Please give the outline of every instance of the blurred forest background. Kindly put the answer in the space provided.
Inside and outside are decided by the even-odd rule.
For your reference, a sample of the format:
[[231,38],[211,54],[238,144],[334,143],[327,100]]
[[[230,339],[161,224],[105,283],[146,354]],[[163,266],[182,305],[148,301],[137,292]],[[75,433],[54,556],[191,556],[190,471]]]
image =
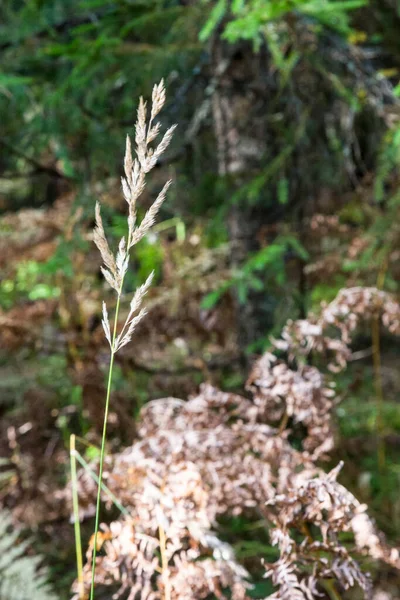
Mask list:
[[[0,499],[3,521],[18,527],[18,539],[30,544],[18,554],[38,557],[59,599],[70,598],[70,587],[75,577],[74,533],[59,491],[69,479],[69,437],[72,432],[96,445],[101,436],[108,351],[101,327],[101,301],[108,293],[101,278],[100,259],[92,241],[95,200],[102,201],[104,219],[116,241],[123,233],[125,204],[120,189],[125,136],[133,131],[139,95],[150,96],[153,84],[164,77],[169,95],[163,125],[179,124],[172,145],[155,170],[146,193],[152,194],[169,177],[174,181],[154,233],[138,245],[127,287],[134,289],[154,268],[156,279],[148,300],[150,313],[118,360],[110,422],[109,447],[115,452],[133,442],[138,412],[149,400],[166,397],[188,398],[206,381],[228,392],[242,392],[252,364],[280,333],[288,319],[300,319],[333,299],[342,287],[375,286],[397,295],[399,288],[400,254],[400,9],[397,0],[1,0],[0,13]],[[353,361],[335,379],[341,402],[335,409],[337,444],[330,464],[345,460],[342,479],[358,499],[369,504],[370,512],[393,545],[400,544],[400,381],[398,340],[383,331],[376,335],[366,326],[353,341]],[[243,520],[224,523],[238,559],[246,563],[268,554],[268,542],[250,534]],[[392,591],[400,588],[398,572],[380,572],[382,586]],[[260,577],[255,597],[264,597],[270,589]],[[80,447],[87,461],[96,456],[96,449]],[[92,523],[83,533],[87,544]]]

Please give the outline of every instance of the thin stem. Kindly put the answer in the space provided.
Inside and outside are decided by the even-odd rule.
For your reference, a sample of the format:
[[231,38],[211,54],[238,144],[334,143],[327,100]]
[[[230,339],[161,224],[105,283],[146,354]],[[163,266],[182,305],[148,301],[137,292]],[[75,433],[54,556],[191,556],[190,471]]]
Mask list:
[[[385,467],[386,453],[384,435],[384,431],[385,427],[383,409],[384,411],[384,400],[381,363],[380,330],[379,326],[380,322],[379,314],[374,314],[372,321],[372,339],[373,357],[374,375],[376,395],[376,412],[377,453],[378,463],[378,468],[381,475]],[[377,279],[377,288],[382,290],[384,283],[388,264],[387,257],[383,260]]]
[[[114,504],[123,514],[128,515],[130,514],[128,510],[120,503],[116,497],[106,485],[101,481],[101,487],[103,491],[107,494]],[[89,466],[87,462],[82,457],[79,452],[76,452],[76,458],[78,461],[88,473],[94,481],[99,485],[100,481],[98,477],[95,473]]]
[[342,600],[336,588],[333,580],[326,580],[321,583],[329,595],[331,599],[332,600]]
[[[128,324],[130,316],[131,316],[132,312],[130,311],[120,332],[119,333],[119,339],[122,339],[125,330]],[[121,297],[124,280],[123,278],[121,285],[118,295],[118,301],[116,311],[116,317],[119,310],[120,296]],[[128,232],[127,249],[128,254],[129,252],[130,246],[132,238],[132,231],[130,227]],[[113,338],[112,343],[112,351],[116,352],[115,348],[116,330],[116,320],[114,326]]]
[[280,424],[278,432],[280,434],[282,434],[284,430],[285,430],[289,420],[289,414],[285,411]]
[[372,334],[373,356],[374,373],[376,396],[376,408],[377,412],[376,417],[377,447],[379,472],[382,474],[385,464],[385,454],[384,427],[383,408],[384,404],[383,387],[381,369],[380,333],[379,330],[379,315],[374,315],[372,323]]
[[97,496],[95,522],[94,541],[92,561],[92,574],[91,583],[90,600],[94,600],[94,584],[96,563],[97,543],[97,538],[99,523],[101,492],[101,484],[102,480],[105,451],[106,438],[109,404],[111,392],[115,351],[114,349],[117,332],[117,325],[120,305],[121,291],[118,296],[115,312],[113,334],[108,379],[106,399],[101,448],[99,472],[99,480]]
[[[77,435],[75,435],[75,437],[76,441],[80,442],[80,443],[89,448],[93,448],[99,451],[100,451],[100,447],[96,445],[89,442],[83,438]],[[79,452],[76,453],[79,455]]]
[[75,442],[75,435],[71,433],[70,440],[70,456],[71,474],[72,496],[73,503],[74,523],[75,542],[78,580],[78,594],[79,600],[84,600],[85,596],[83,572],[83,565],[82,552],[81,537],[79,515],[79,507],[77,483],[76,455]]

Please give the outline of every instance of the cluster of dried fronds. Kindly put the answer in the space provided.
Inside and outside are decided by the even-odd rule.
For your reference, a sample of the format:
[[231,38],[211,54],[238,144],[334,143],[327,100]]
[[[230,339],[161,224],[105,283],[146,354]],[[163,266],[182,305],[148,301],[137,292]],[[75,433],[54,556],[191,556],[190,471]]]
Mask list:
[[[356,288],[341,291],[332,303],[323,307],[320,315],[287,324],[281,340],[273,342],[277,352],[286,351],[287,363],[267,352],[255,365],[247,385],[252,398],[222,392],[209,385],[202,386],[199,395],[185,402],[174,398],[152,401],[143,408],[138,427],[139,439],[122,453],[109,457],[105,477],[106,485],[128,511],[118,521],[102,526],[100,537],[102,549],[96,565],[96,586],[112,589],[115,598],[197,600],[213,594],[220,598],[228,588],[233,599],[246,599],[249,585],[246,572],[235,559],[233,549],[218,537],[219,517],[244,513],[262,519],[280,553],[279,559],[265,568],[277,589],[272,598],[283,600],[308,600],[319,597],[329,585],[344,589],[358,585],[367,598],[371,590],[370,578],[360,567],[363,554],[400,569],[399,553],[387,546],[367,515],[366,510],[347,489],[336,481],[341,465],[327,474],[314,463],[333,447],[332,410],[335,404],[335,392],[326,375],[304,362],[309,353],[326,359],[331,369],[343,368],[350,355],[351,336],[364,319],[378,316],[391,333],[399,334],[400,305],[391,296],[376,289]],[[82,516],[91,513],[94,501],[92,486],[82,472],[79,485],[87,507]],[[87,554],[88,561],[84,571],[85,586],[89,588],[93,545],[92,539]],[[344,531],[351,536],[351,550],[341,535]],[[104,492],[103,502],[111,504],[110,496]]]
[[[337,373],[345,368],[351,357],[350,343],[354,332],[363,324],[370,323],[372,319],[379,319],[387,330],[394,335],[400,335],[400,306],[393,296],[375,288],[365,288],[358,287],[341,290],[333,302],[323,306],[320,315],[309,315],[308,319],[289,321],[282,331],[281,339],[272,341],[275,349],[279,353],[285,352],[287,361],[278,360],[275,355],[267,353],[257,362],[248,381],[248,388],[252,393],[256,404],[264,411],[265,419],[275,424],[280,422],[284,426],[290,418],[294,424],[300,424],[306,429],[307,435],[302,441],[303,449],[313,461],[332,449],[334,444],[334,432],[332,424],[332,409],[336,401],[332,382],[324,375],[321,369],[326,366],[329,372]],[[310,353],[320,368],[307,364]]]
[[286,352],[291,362],[295,359],[299,362],[312,352],[316,352],[328,359],[328,369],[333,372],[338,372],[345,368],[351,353],[349,345],[352,334],[363,321],[369,322],[372,318],[379,318],[391,334],[400,335],[400,306],[391,295],[376,288],[355,287],[341,290],[333,302],[323,307],[320,316],[310,315],[307,320],[290,321],[284,329],[282,335],[282,340],[275,342],[275,347]]

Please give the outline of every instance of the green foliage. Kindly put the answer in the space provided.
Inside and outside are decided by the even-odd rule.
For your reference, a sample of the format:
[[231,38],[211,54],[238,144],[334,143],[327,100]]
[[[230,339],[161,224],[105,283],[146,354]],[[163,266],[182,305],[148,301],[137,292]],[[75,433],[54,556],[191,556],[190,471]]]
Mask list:
[[47,573],[45,569],[38,570],[38,567],[42,561],[42,557],[27,554],[29,543],[20,541],[21,531],[13,527],[11,516],[7,511],[2,510],[0,521],[0,600],[20,600],[23,598],[29,598],[29,600],[56,600],[56,597],[50,588],[47,583]]
[[10,279],[4,279],[0,284],[0,305],[4,308],[8,309],[23,299],[33,300],[57,298],[61,292],[60,288],[52,283],[45,275],[46,271],[42,267],[41,263],[35,261],[19,262],[14,278]]
[[[68,447],[71,433],[78,433],[84,436],[88,430],[90,425],[87,419],[83,414],[83,406],[82,387],[74,383],[71,378],[69,371],[67,357],[63,354],[55,354],[45,357],[38,361],[40,368],[35,383],[44,389],[53,392],[57,400],[57,407],[52,406],[59,409],[58,415],[55,424],[58,430],[60,431],[66,447]],[[77,410],[71,410],[74,406]]]
[[[198,7],[189,10],[170,0],[137,0],[130,2],[51,0],[45,3],[37,2],[21,3],[5,0],[1,9],[6,20],[0,27],[1,60],[7,71],[0,75],[0,110],[3,126],[2,137],[13,150],[1,159],[6,162],[10,174],[17,172],[30,173],[30,166],[23,158],[24,154],[41,162],[42,153],[55,153],[59,170],[64,176],[87,180],[98,174],[104,175],[104,166],[114,175],[120,159],[120,140],[135,121],[135,100],[139,92],[147,94],[153,82],[172,72],[177,76],[190,71],[198,59],[201,48],[197,38]],[[90,155],[90,175],[87,167]]]
[[212,9],[209,17],[199,35],[201,41],[204,41],[208,39],[218,25],[222,20],[226,14],[228,9],[228,0],[218,0],[215,4]]
[[240,303],[245,304],[248,299],[248,295],[250,290],[261,292],[265,291],[269,288],[267,282],[272,279],[277,286],[282,286],[286,280],[286,273],[285,258],[288,252],[292,252],[296,256],[305,261],[308,259],[308,253],[300,243],[296,237],[292,235],[281,235],[274,242],[263,248],[248,258],[246,262],[233,274],[232,278],[226,281],[215,290],[204,297],[201,306],[205,309],[209,309],[216,305],[221,298],[229,289],[234,288]]
[[299,121],[291,127],[289,125],[282,136],[282,148],[271,160],[267,160],[264,168],[260,169],[256,176],[253,177],[239,188],[234,194],[232,200],[232,204],[243,204],[249,206],[255,205],[259,202],[260,196],[263,196],[277,179],[277,195],[279,204],[287,204],[289,196],[289,182],[285,174],[285,168],[290,158],[298,146],[306,131],[308,112],[304,111],[300,116]]
[[251,588],[248,593],[249,597],[257,599],[260,598],[266,598],[266,595],[271,595],[274,590],[272,584],[270,580],[266,581],[265,579],[260,581],[256,581]]
[[[355,258],[345,258],[341,266],[343,273],[351,273],[361,281],[367,281],[372,285],[384,286],[388,291],[397,292],[399,288],[398,277],[392,272],[391,263],[396,262],[396,255],[394,251],[397,239],[397,227],[400,211],[400,194],[396,191],[391,195],[385,198],[384,202],[378,202],[367,210],[364,205],[361,209],[363,218],[358,210],[354,218],[354,211],[350,211],[355,221],[361,220],[362,230],[361,237],[365,243],[360,253]],[[384,210],[381,209],[384,203]]]
[[375,181],[375,197],[378,202],[382,202],[386,196],[385,189],[386,184],[394,170],[400,165],[400,124],[398,124],[388,130],[383,141],[379,160],[379,164],[377,174]]
[[310,295],[310,306],[312,310],[318,310],[322,302],[328,302],[333,301],[337,294],[341,288],[345,287],[345,278],[338,275],[329,282],[323,282],[319,283],[314,286]]
[[0,457],[0,490],[5,485],[7,486],[12,480],[15,475],[15,471],[14,466],[11,460],[7,458]]
[[297,13],[314,19],[318,23],[345,34],[350,32],[348,12],[367,4],[367,0],[347,0],[341,1],[329,0],[219,0],[214,4],[209,17],[200,34],[200,39],[205,40],[209,37],[223,19],[229,16],[231,17],[226,25],[223,35],[228,41],[233,43],[241,39],[245,39],[253,41],[255,48],[259,48],[261,43],[266,39],[270,43],[269,25],[283,18],[290,13]]
[[57,354],[55,353],[50,356],[45,357],[40,360],[40,370],[38,376],[38,383],[46,389],[53,390],[56,394],[60,401],[59,407],[71,405],[75,405],[81,408],[82,404],[82,391],[81,387],[74,384],[71,379],[68,368],[68,361],[64,354]]

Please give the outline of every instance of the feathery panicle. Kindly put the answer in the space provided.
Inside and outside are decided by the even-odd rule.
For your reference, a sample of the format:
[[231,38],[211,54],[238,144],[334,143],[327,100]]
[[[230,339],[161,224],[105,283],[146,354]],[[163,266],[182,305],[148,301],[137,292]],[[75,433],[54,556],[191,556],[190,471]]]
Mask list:
[[109,247],[105,234],[100,211],[100,205],[97,201],[95,212],[96,226],[93,237],[95,243],[99,250],[105,265],[107,269],[102,267],[102,271],[105,278],[111,287],[118,291],[118,271],[115,259]]
[[118,282],[122,282],[124,278],[127,271],[128,265],[128,260],[129,258],[127,253],[126,244],[124,236],[120,241],[118,250],[116,258],[116,264],[118,275]]
[[121,334],[116,338],[113,350],[115,353],[130,342],[134,331],[139,323],[147,313],[147,309],[143,308],[136,317],[132,318],[129,323],[128,328],[125,334]]
[[159,158],[164,152],[167,148],[171,141],[173,134],[174,130],[176,129],[176,125],[174,125],[168,129],[160,143],[153,153],[149,154],[146,162],[144,167],[142,166],[146,174],[154,167],[157,162]]
[[137,198],[140,196],[144,189],[145,185],[145,174],[140,168],[140,164],[138,160],[135,160],[134,167],[132,174],[131,198],[131,204],[135,204]]
[[135,127],[135,141],[137,146],[136,151],[138,159],[142,166],[146,160],[147,145],[146,147],[146,116],[147,112],[146,108],[146,104],[141,96],[137,113],[137,121]]
[[103,315],[102,324],[105,335],[108,342],[109,342],[110,348],[112,348],[111,334],[107,308],[105,303],[103,300],[103,306],[102,304],[103,310]]
[[131,140],[127,135],[124,162],[124,176],[121,180],[123,195],[128,205],[127,228],[127,239],[122,236],[115,256],[111,251],[106,238],[100,212],[100,205],[96,202],[96,226],[94,232],[94,241],[100,251],[105,267],[100,267],[107,282],[117,293],[117,301],[114,318],[114,325],[112,335],[106,304],[103,302],[103,313],[102,326],[111,351],[99,470],[99,482],[97,494],[94,540],[91,574],[90,600],[94,600],[94,589],[96,577],[96,559],[102,478],[104,461],[108,411],[111,391],[114,359],[116,352],[130,342],[135,329],[146,313],[146,309],[139,310],[144,297],[150,286],[153,278],[152,272],[144,284],[137,289],[131,301],[128,315],[121,330],[117,332],[118,319],[123,286],[129,263],[129,251],[149,230],[153,224],[171,182],[167,182],[146,214],[140,224],[136,225],[137,210],[136,203],[145,188],[145,176],[155,165],[158,159],[170,143],[175,126],[168,129],[155,151],[149,145],[157,136],[160,130],[160,123],[153,124],[154,117],[159,113],[165,102],[165,90],[163,81],[153,87],[151,116],[148,123],[146,104],[140,97],[135,130],[136,158],[133,160]]
[[127,220],[128,228],[128,242],[123,238],[120,243],[116,257],[111,253],[105,234],[100,212],[100,205],[96,203],[96,227],[94,233],[94,241],[99,249],[106,268],[102,267],[103,274],[107,282],[120,295],[129,260],[129,250],[144,237],[154,223],[158,212],[164,200],[171,181],[166,183],[151,207],[147,211],[141,223],[136,225],[137,212],[136,204],[145,187],[145,176],[154,166],[171,141],[176,125],[172,126],[167,130],[158,146],[154,150],[148,145],[153,141],[160,131],[160,123],[153,124],[153,120],[161,110],[165,102],[165,89],[163,80],[153,87],[151,117],[147,124],[147,108],[143,98],[140,98],[135,129],[136,159],[133,158],[131,140],[127,135],[124,162],[124,168],[125,176],[121,180],[123,194],[129,208],[129,212]]
[[153,204],[150,208],[146,213],[145,216],[139,226],[134,230],[131,241],[130,247],[138,243],[147,233],[154,223],[158,212],[161,206],[165,199],[168,190],[172,182],[170,179],[166,183]]
[[132,190],[136,190],[136,194],[142,193],[140,192],[143,191],[144,185],[144,173],[141,171],[140,166],[138,159],[135,159],[134,164],[133,162],[132,178],[132,182],[131,186]]
[[[127,343],[131,339],[125,341],[125,331],[128,327],[128,333],[130,330],[130,337],[132,334],[134,328],[131,327],[131,324],[134,319],[133,315],[140,309],[143,299],[149,288],[152,282],[154,275],[154,271],[152,271],[145,282],[136,291],[131,301],[130,306],[130,310],[125,322],[117,339],[115,345],[114,350],[115,354],[118,350],[118,349]],[[139,320],[135,320],[135,327],[139,322],[144,315],[143,313]]]
[[129,184],[129,180],[124,178],[125,177],[121,177],[121,181],[123,193],[124,197],[128,204],[130,204],[131,200],[131,188]]
[[152,101],[151,122],[157,115],[165,104],[166,95],[165,91],[164,80],[162,79],[158,85],[156,84],[154,85],[152,93]]
[[152,271],[145,282],[145,283],[140,286],[136,291],[130,305],[130,315],[137,311],[140,307],[144,297],[152,283],[154,276],[154,271]]
[[114,276],[116,271],[116,266],[114,257],[109,247],[105,234],[102,221],[100,210],[100,205],[98,201],[96,204],[95,219],[96,217],[96,227],[94,231],[94,241],[100,252],[103,259],[104,263]]
[[110,272],[106,269],[104,267],[100,267],[103,275],[105,279],[112,289],[113,288],[118,294],[119,290],[119,287],[117,282]]
[[147,135],[147,136],[146,140],[148,144],[152,142],[158,135],[161,127],[159,122],[154,126],[152,126]]
[[136,220],[136,201],[142,193],[145,187],[145,173],[141,168],[138,160],[135,160],[133,166],[130,181],[124,178],[121,178],[123,193],[126,200],[129,206],[128,227],[130,233],[132,233]]
[[125,173],[128,183],[130,183],[132,174],[133,164],[132,152],[131,143],[129,135],[127,135],[126,138],[126,149],[124,161],[124,169]]

